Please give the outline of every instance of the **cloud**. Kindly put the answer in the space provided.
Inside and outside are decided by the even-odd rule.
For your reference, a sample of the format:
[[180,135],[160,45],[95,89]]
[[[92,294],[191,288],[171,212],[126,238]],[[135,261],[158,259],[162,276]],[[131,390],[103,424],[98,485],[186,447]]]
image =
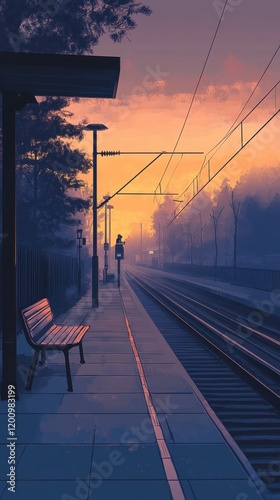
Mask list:
[[224,63],[224,70],[227,75],[233,78],[235,78],[239,80],[245,75],[246,66],[242,60],[237,58],[233,54],[229,54]]

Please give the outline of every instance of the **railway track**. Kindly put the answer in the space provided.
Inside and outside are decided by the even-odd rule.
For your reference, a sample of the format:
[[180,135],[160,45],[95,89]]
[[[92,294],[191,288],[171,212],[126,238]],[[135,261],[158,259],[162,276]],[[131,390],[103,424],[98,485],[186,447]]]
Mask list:
[[[227,299],[223,300],[205,291],[200,294],[199,290],[168,278],[155,279],[155,275],[151,278],[143,271],[128,270],[125,276],[136,291],[139,298],[168,343],[203,395],[256,471],[269,492],[268,498],[280,500],[280,381],[279,360],[280,356],[279,337],[273,321],[271,330],[266,325],[262,329],[249,327],[245,320],[248,313],[242,305],[242,312],[244,316],[244,326],[239,306]],[[246,335],[242,334],[242,327],[246,328]]]

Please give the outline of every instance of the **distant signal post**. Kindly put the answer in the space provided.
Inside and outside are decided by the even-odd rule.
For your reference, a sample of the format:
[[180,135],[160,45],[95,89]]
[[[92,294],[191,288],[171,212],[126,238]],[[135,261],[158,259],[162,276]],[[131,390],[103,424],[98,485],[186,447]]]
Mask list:
[[122,235],[118,234],[118,236],[116,240],[115,251],[115,259],[117,260],[118,264],[118,288],[120,288],[120,276],[121,264],[120,266],[121,260],[125,259],[124,258],[124,242],[122,242]]

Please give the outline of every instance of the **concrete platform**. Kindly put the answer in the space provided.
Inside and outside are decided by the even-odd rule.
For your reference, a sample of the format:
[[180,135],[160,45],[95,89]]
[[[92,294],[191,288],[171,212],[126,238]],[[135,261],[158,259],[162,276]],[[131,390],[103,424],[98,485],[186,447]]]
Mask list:
[[253,471],[244,465],[237,449],[226,441],[227,434],[153,323],[127,282],[123,281],[120,293],[115,284],[100,285],[100,307],[92,310],[90,297],[82,298],[79,303],[59,319],[66,324],[91,324],[84,342],[85,365],[79,363],[78,349],[73,348],[70,353],[74,392],[67,392],[63,353],[48,355],[46,365],[38,368],[31,391],[26,391],[25,384],[32,353],[22,334],[18,343],[18,378],[20,398],[16,405],[16,492],[12,498],[7,483],[8,463],[7,402],[0,401],[0,461],[1,465],[0,499],[40,500],[110,500],[114,498],[128,500],[172,500],[259,500],[263,497],[252,481],[255,477]]
[[[233,284],[224,281],[214,280],[214,278],[200,277],[186,274],[167,271],[163,271],[145,267],[141,268],[139,265],[139,270],[148,271],[150,278],[154,272],[158,277],[159,273],[162,277],[169,278],[185,283],[189,283],[201,289],[234,301],[238,303],[243,304],[252,308],[261,316],[265,318],[272,316],[280,317],[280,290],[276,289],[269,291],[247,286]],[[134,268],[130,266],[126,266],[127,270]]]

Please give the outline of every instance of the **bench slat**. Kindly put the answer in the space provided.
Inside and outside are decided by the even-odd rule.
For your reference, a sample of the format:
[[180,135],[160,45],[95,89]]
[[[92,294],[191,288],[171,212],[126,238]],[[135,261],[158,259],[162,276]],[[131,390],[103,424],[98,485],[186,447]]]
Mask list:
[[51,343],[54,343],[59,345],[61,343],[63,344],[65,339],[67,339],[69,332],[74,331],[72,330],[78,327],[66,325],[56,325],[60,328],[55,336],[51,339]]
[[53,315],[47,300],[44,299],[30,307],[26,308],[22,310],[22,315],[24,319],[27,328],[27,332],[31,339],[36,343],[37,343],[45,331],[49,329],[53,323]]
[[45,333],[45,338],[40,341],[40,344],[49,345],[65,345],[69,344],[73,345],[79,342],[82,334],[82,336],[85,334],[89,327],[90,326],[73,326],[59,325],[55,325],[56,328],[51,331]]

